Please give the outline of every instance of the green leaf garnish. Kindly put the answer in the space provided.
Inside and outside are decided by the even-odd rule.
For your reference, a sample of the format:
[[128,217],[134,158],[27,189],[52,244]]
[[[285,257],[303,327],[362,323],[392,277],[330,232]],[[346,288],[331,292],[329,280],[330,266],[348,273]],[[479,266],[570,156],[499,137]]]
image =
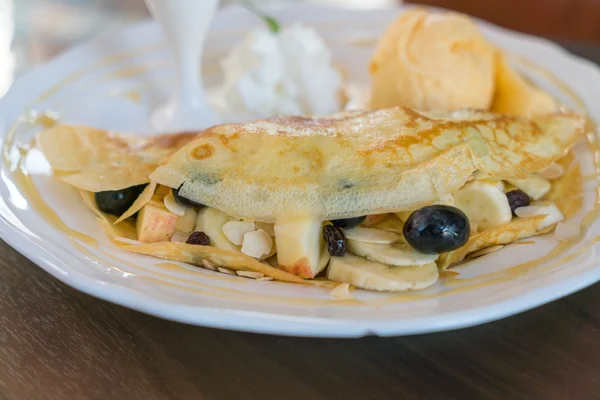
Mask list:
[[271,32],[275,34],[279,33],[281,29],[279,22],[274,18],[268,15],[261,10],[253,4],[252,4],[250,0],[242,0],[241,2],[247,10],[254,14],[258,17],[261,18]]
[[271,32],[276,34],[279,33],[280,29],[281,29],[280,25],[278,21],[272,17],[264,15],[262,17],[267,25]]

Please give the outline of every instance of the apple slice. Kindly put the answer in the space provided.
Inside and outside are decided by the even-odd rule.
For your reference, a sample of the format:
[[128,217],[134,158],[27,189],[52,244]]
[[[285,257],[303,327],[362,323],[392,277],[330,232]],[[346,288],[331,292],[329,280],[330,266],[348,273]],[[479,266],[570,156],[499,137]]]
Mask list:
[[151,201],[143,206],[138,215],[136,224],[138,241],[147,243],[162,242],[169,241],[175,232],[178,216],[170,212],[160,203]]
[[216,209],[209,207],[205,207],[198,211],[195,230],[203,232],[210,238],[210,244],[215,247],[226,250],[230,250],[239,251],[239,247],[230,242],[221,229],[226,223],[230,221],[230,217],[226,214]]
[[277,258],[281,269],[298,276],[305,278],[313,278],[319,271],[319,260],[322,247],[322,229],[323,221],[319,218],[306,217],[295,219],[277,221],[274,227],[276,243],[277,243]]

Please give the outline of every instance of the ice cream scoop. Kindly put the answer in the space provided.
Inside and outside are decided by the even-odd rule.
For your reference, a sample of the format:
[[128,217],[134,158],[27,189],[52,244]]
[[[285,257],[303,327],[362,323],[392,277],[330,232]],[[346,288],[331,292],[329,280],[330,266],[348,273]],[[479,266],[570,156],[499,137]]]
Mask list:
[[404,13],[391,25],[380,39],[370,66],[372,81],[371,106],[375,108],[402,106],[431,111],[449,111],[464,108],[489,109],[493,98],[495,84],[496,54],[495,48],[487,42],[474,22],[467,17],[456,13],[435,14],[423,9],[416,9]]

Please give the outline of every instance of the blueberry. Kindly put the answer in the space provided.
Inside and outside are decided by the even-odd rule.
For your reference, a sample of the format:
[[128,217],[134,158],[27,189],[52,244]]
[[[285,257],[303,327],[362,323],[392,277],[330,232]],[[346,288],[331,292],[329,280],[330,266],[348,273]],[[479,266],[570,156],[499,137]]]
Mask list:
[[530,198],[527,194],[520,190],[516,189],[508,192],[506,194],[509,204],[511,210],[514,216],[515,214],[515,209],[526,206],[530,205]]
[[366,216],[362,216],[358,217],[350,218],[331,220],[330,222],[336,226],[342,228],[346,229],[350,229],[355,227],[361,224],[366,218]]
[[126,211],[127,211],[147,185],[143,184],[119,190],[111,191],[104,191],[95,193],[95,200],[99,209],[103,212],[118,216],[122,215]]
[[462,211],[455,207],[444,205],[427,206],[413,212],[406,221],[403,230],[404,236],[408,244],[420,252],[428,254],[438,254],[454,250],[463,246],[469,238],[470,232],[470,224],[468,218]]
[[204,205],[196,202],[179,195],[180,190],[183,185],[183,182],[177,189],[173,189],[172,191],[174,197],[177,202],[178,203],[184,206],[198,208],[202,208],[206,206]]

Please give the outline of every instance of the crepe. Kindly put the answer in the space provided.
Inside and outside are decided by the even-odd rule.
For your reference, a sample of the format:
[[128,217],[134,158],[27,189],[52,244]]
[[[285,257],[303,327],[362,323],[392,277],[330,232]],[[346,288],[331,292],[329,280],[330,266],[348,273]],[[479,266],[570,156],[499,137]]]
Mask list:
[[551,114],[528,119],[467,110],[449,113],[424,113],[402,107],[378,110],[347,112],[324,118],[284,117],[242,124],[221,125],[209,129],[175,153],[150,176],[152,180],[172,188],[180,188],[179,194],[189,199],[218,209],[234,217],[270,222],[286,216],[315,216],[324,220],[418,209],[458,190],[478,170],[495,179],[521,179],[541,170],[557,159],[561,158],[582,133],[584,121],[575,114]]
[[59,124],[42,132],[37,136],[37,145],[41,149],[53,170],[61,173],[61,181],[90,192],[117,190],[150,182],[150,175],[164,158],[194,138],[197,133],[187,133],[149,137],[139,137],[117,134],[107,131],[84,126]]
[[496,70],[496,85],[493,102],[491,106],[491,110],[498,113],[516,115],[529,116],[540,114],[550,113],[557,109],[557,104],[551,96],[542,90],[533,86],[511,67],[506,55],[499,53],[497,57]]
[[455,263],[462,261],[468,254],[490,247],[509,244],[521,239],[545,232],[551,229],[550,227],[540,228],[546,216],[541,215],[527,218],[517,218],[502,226],[479,233],[470,237],[467,243],[463,246],[456,250],[442,254],[437,262],[439,268],[444,269]]
[[[575,114],[551,114],[528,119],[469,110],[447,113],[418,112],[404,107],[369,111],[346,112],[326,118],[282,117],[263,121],[215,126],[202,133],[150,138],[141,138],[82,127],[61,125],[40,133],[37,141],[61,181],[79,188],[84,202],[97,216],[98,224],[115,245],[124,250],[205,267],[209,265],[253,273],[283,281],[331,286],[330,282],[312,279],[324,271],[329,279],[374,290],[393,291],[427,287],[437,280],[436,266],[443,270],[478,251],[546,232],[578,209],[581,200],[559,201],[581,184],[578,168],[568,168],[573,158],[565,155],[583,131],[583,119]],[[462,247],[434,256],[414,250],[402,236],[402,223],[409,212],[434,203],[452,204],[458,194],[473,186],[472,179],[487,183],[503,201],[508,220],[480,231],[474,223],[471,237]],[[329,220],[371,215],[365,223],[372,227],[346,231],[347,253],[341,257],[329,252],[322,235]],[[521,218],[513,217],[503,190],[506,180],[520,185],[543,182],[548,191],[534,198],[535,207]],[[147,183],[146,187],[120,218],[100,211],[93,192],[120,189]],[[552,184],[537,174],[557,161],[566,173]],[[183,243],[191,233],[205,235],[208,241]],[[381,221],[373,216],[395,211],[399,216]]]

